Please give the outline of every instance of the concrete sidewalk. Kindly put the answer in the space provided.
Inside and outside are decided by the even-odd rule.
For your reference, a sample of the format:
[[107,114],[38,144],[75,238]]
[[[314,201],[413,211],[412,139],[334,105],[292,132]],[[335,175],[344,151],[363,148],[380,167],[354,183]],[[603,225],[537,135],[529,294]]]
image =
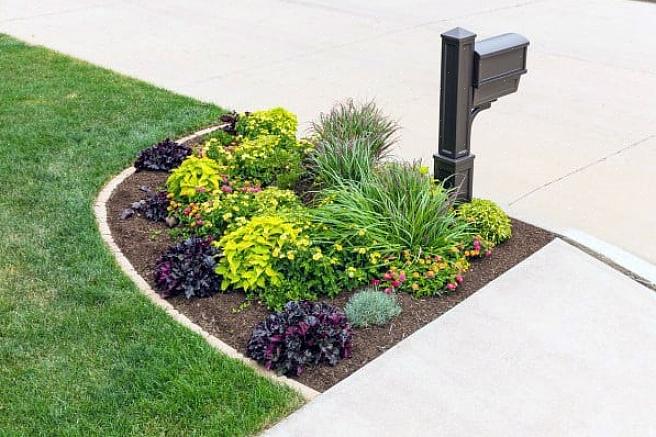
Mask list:
[[485,287],[451,311],[414,334],[265,433],[269,437],[334,436],[382,437],[413,436],[656,436],[656,294],[561,240],[556,240]]
[[282,105],[298,113],[303,121],[311,120],[335,101],[347,97],[374,98],[405,127],[399,153],[405,158],[423,158],[427,163],[436,148],[440,49],[439,33],[460,25],[484,37],[511,31],[519,32],[531,39],[527,74],[522,80],[519,93],[503,99],[476,118],[472,145],[476,158],[475,193],[502,203],[511,215],[558,231],[574,227],[656,263],[656,192],[653,172],[656,165],[656,44],[656,3],[622,0],[470,0],[448,1],[424,0],[359,2],[352,0],[244,0],[237,2],[202,0],[94,0],[3,0],[0,4],[0,30],[194,97],[242,110]]

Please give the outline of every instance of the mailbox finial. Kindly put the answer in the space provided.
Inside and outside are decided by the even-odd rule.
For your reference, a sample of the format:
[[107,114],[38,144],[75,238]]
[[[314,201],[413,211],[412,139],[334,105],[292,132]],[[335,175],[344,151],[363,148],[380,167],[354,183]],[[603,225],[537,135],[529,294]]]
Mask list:
[[455,28],[441,34],[442,38],[445,39],[461,40],[466,39],[475,39],[476,34],[465,29],[460,27]]

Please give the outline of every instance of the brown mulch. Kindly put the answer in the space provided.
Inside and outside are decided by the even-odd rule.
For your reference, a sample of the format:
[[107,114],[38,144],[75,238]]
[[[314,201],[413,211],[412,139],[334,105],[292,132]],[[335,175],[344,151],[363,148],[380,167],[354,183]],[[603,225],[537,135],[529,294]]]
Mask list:
[[[470,270],[464,275],[464,281],[455,292],[443,296],[418,299],[404,293],[397,295],[404,311],[387,326],[354,329],[352,358],[343,360],[334,367],[325,365],[308,368],[297,380],[319,391],[324,391],[360,368],[409,335],[446,312],[488,283],[551,241],[554,235],[542,229],[513,219],[513,238],[495,249],[491,257],[472,261]],[[151,172],[145,171],[136,173],[124,181],[114,192],[108,204],[108,219],[113,238],[141,276],[153,286],[152,275],[156,259],[173,241],[165,224],[151,222],[137,216],[124,220],[120,218],[121,212],[132,203],[146,197],[140,187],[145,186],[154,189],[163,187],[168,174],[163,172]],[[209,298],[187,300],[181,296],[168,299],[176,308],[209,332],[243,353],[253,327],[267,315],[266,308],[256,303],[240,308],[245,299],[244,294],[236,292],[227,294],[219,293]],[[353,292],[346,292],[335,298],[326,301],[342,308]]]

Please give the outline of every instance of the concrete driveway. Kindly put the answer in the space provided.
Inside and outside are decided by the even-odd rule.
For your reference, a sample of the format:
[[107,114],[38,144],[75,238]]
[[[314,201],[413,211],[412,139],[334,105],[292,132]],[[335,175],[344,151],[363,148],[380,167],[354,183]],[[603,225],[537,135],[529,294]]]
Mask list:
[[269,430],[263,437],[322,437],[345,436],[370,437],[498,436],[511,437],[579,437],[583,436],[652,437],[656,434],[656,381],[653,364],[656,359],[656,293],[564,242],[557,239],[487,285],[443,316],[431,322]]
[[398,151],[402,157],[429,160],[436,146],[440,43],[440,33],[458,25],[485,37],[514,30],[530,38],[529,73],[523,78],[519,93],[505,98],[476,119],[472,145],[476,158],[475,194],[499,201],[513,215],[558,231],[573,227],[656,263],[656,195],[654,171],[656,162],[656,3],[621,0],[593,0],[572,2],[563,0],[356,1],[352,0],[241,0],[237,2],[202,0],[77,1],[71,0],[1,0],[0,5],[0,30],[33,43],[41,44],[179,92],[240,110],[250,110],[282,105],[298,113],[303,121],[309,121],[336,101],[347,97],[374,98],[403,125],[403,139]]

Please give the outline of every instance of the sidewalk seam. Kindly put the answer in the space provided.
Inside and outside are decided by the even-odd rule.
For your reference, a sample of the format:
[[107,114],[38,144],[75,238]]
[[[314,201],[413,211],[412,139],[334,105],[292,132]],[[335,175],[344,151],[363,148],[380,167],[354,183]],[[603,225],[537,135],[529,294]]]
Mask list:
[[508,203],[509,207],[539,191],[564,180],[575,174],[582,172],[603,162],[615,156],[619,155],[656,137],[655,133],[643,138],[595,160],[577,168],[559,177],[553,179],[519,196]]

